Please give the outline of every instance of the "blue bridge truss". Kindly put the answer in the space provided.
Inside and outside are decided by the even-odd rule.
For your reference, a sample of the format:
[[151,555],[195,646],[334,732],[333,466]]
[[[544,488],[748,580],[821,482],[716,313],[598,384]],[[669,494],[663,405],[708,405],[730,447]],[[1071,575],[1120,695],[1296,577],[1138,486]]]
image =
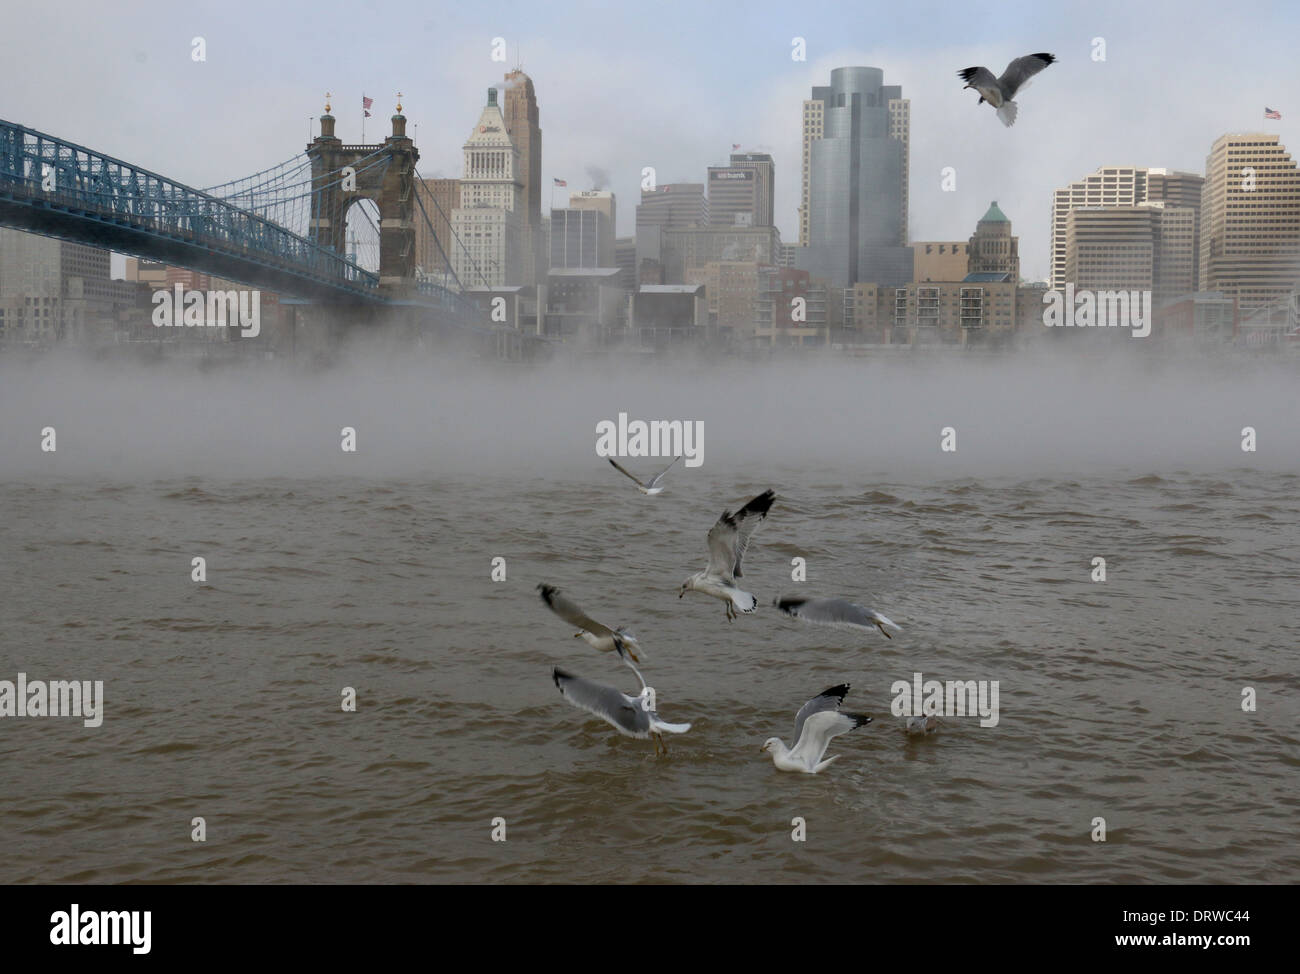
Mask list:
[[[381,291],[378,276],[342,255],[257,214],[221,198],[87,148],[0,119],[0,224],[190,269],[299,298],[335,303],[389,303],[389,296]],[[414,283],[414,301],[454,318],[468,317],[472,305],[459,295],[429,282]]]

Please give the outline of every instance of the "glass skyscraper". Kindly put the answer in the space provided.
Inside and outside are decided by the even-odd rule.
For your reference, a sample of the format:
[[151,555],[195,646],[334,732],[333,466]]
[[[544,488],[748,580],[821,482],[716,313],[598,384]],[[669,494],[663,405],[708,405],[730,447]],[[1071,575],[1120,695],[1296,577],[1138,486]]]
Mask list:
[[[813,87],[811,102],[805,104],[805,152],[806,188],[803,218],[807,225],[807,244],[796,255],[796,265],[830,281],[834,287],[849,287],[859,282],[893,285],[912,281],[912,251],[906,245],[907,132],[899,129],[899,118],[906,119],[906,105],[899,86],[885,86],[880,68],[848,67],[832,70],[830,86]],[[808,130],[811,117],[819,131]],[[810,113],[809,104],[820,106]]]

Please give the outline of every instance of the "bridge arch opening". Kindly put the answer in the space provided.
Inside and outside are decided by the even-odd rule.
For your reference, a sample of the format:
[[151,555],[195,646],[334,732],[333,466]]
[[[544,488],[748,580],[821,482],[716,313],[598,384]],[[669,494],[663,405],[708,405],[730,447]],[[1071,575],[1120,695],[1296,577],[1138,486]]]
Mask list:
[[378,273],[380,266],[380,236],[381,216],[377,202],[368,198],[356,198],[348,205],[344,215],[344,249],[349,258],[365,270]]

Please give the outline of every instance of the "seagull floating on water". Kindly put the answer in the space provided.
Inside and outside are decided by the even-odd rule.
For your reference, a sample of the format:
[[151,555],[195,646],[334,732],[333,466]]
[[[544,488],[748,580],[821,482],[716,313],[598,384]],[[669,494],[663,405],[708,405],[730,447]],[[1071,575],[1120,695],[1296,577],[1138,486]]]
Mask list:
[[831,739],[871,722],[872,718],[867,715],[840,712],[839,708],[850,688],[850,684],[841,684],[827,689],[804,704],[796,716],[793,748],[789,748],[777,737],[768,738],[761,749],[762,753],[771,751],[774,765],[778,770],[814,774],[822,771],[837,759],[839,755],[822,760]]
[[661,719],[656,711],[656,694],[654,688],[647,686],[639,671],[629,663],[642,685],[640,693],[633,698],[615,688],[570,674],[557,667],[553,669],[553,680],[567,702],[608,722],[624,735],[641,739],[656,738],[656,754],[669,752],[660,733],[683,734],[690,730],[691,723],[669,723]]
[[648,481],[644,482],[629,472],[612,458],[607,458],[613,467],[633,481],[641,493],[652,496],[660,493],[665,489],[659,484],[667,472],[676,462],[682,458],[678,456],[670,464]]
[[886,630],[886,625],[901,632],[901,627],[878,612],[838,598],[816,598],[796,596],[784,596],[774,600],[774,605],[782,612],[794,618],[810,623],[840,628],[865,629],[878,628],[886,638],[892,638]]
[[937,733],[940,721],[936,715],[919,715],[908,717],[906,723],[906,734],[913,736],[929,735]]
[[755,596],[736,587],[735,580],[742,577],[741,562],[754,531],[765,518],[775,498],[774,490],[769,489],[754,498],[734,514],[725,511],[708,533],[709,560],[706,568],[693,574],[681,585],[679,599],[688,591],[697,591],[725,602],[728,622],[735,619],[737,610],[747,613],[753,612],[758,604]]
[[582,638],[590,645],[600,651],[625,650],[633,661],[641,661],[636,652],[640,647],[635,636],[622,627],[612,629],[592,619],[575,603],[562,594],[557,587],[544,583],[536,586],[542,600],[555,614],[579,629],[573,638]]
[[1018,58],[1009,63],[1001,78],[996,78],[988,68],[982,66],[963,68],[957,75],[968,83],[963,87],[977,90],[981,96],[979,103],[987,102],[997,110],[997,115],[1004,125],[1009,127],[1015,122],[1018,110],[1017,104],[1012,100],[1017,92],[1025,86],[1028,80],[1054,62],[1056,57],[1049,53],[1037,53]]

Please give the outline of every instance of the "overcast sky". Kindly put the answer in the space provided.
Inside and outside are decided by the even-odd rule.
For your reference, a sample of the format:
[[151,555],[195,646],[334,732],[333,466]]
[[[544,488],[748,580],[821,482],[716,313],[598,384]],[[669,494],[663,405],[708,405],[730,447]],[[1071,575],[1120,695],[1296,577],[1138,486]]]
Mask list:
[[[655,166],[659,181],[703,181],[707,165],[725,163],[732,143],[774,154],[777,170],[776,209],[783,240],[797,243],[801,101],[838,66],[875,65],[912,100],[911,237],[916,240],[966,239],[991,200],[997,200],[1021,239],[1022,273],[1041,280],[1047,273],[1051,190],[1106,164],[1164,166],[1201,172],[1213,138],[1230,131],[1276,131],[1293,151],[1300,147],[1300,76],[1295,55],[1300,5],[1240,2],[950,3],[776,2],[512,3],[378,2],[249,3],[241,1],[11,4],[0,40],[0,117],[72,140],[193,185],[209,185],[264,169],[301,151],[329,90],[341,139],[359,140],[362,91],[376,99],[366,141],[385,135],[399,90],[425,175],[460,176],[462,148],[487,93],[519,56],[537,88],[543,133],[543,205],[557,176],[574,189],[592,188],[592,173],[603,169],[619,199],[619,233],[631,234],[642,166]],[[998,74],[1012,57],[1040,50],[1060,58],[1021,95],[1019,121],[1008,130],[955,75],[962,66],[986,64]],[[492,38],[507,40],[510,65],[491,61]],[[957,192],[941,192],[941,172],[947,165],[957,170]],[[807,62],[791,60],[791,38],[807,41]],[[195,36],[206,41],[206,62],[190,58]],[[1105,62],[1091,59],[1097,36],[1105,39]],[[1263,120],[1265,105],[1283,113],[1282,122]]]

